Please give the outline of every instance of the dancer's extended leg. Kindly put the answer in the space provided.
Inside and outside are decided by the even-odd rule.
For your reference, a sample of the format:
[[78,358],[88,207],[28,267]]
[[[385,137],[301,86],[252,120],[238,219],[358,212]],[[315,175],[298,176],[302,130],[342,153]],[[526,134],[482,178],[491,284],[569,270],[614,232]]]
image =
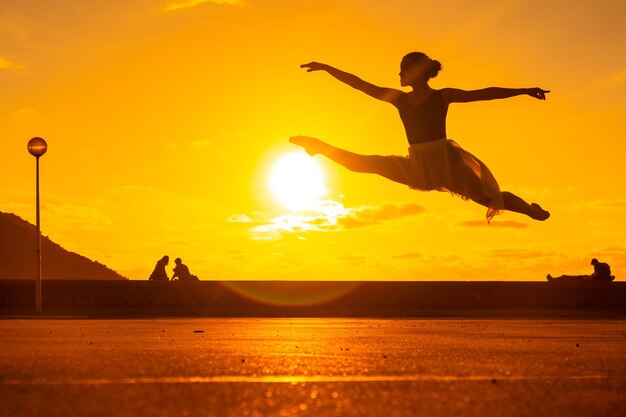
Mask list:
[[300,136],[290,138],[290,142],[303,147],[310,155],[321,154],[352,171],[362,173],[372,173],[380,175],[393,181],[408,185],[408,178],[406,174],[409,169],[409,163],[406,158],[394,156],[366,155],[358,154],[335,147],[315,138]]

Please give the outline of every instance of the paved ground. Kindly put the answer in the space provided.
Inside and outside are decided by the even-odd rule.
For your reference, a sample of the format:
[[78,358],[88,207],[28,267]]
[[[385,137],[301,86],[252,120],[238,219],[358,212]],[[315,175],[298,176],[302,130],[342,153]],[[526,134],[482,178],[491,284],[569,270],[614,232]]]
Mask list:
[[423,416],[626,416],[626,320],[403,319],[120,319],[0,319],[0,416],[71,416],[75,415],[112,416]]

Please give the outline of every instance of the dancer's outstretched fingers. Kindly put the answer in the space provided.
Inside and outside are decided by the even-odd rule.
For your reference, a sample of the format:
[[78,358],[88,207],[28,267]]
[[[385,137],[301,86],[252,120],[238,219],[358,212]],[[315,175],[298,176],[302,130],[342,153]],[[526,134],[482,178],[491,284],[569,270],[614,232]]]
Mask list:
[[306,68],[308,73],[309,72],[323,70],[325,69],[326,65],[321,63],[315,62],[308,62],[310,63],[300,65],[301,68]]
[[530,96],[538,99],[545,100],[545,94],[551,92],[548,90],[544,90],[540,88],[536,87],[538,88],[532,88],[528,93]]

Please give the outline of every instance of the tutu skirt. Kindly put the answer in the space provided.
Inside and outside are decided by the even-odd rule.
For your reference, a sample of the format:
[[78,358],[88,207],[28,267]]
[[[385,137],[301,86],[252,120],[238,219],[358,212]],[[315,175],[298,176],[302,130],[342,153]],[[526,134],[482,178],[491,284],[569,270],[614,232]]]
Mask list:
[[409,148],[408,164],[402,162],[403,173],[410,188],[426,191],[434,190],[452,193],[464,199],[470,199],[488,207],[486,216],[488,223],[497,214],[501,213],[505,207],[498,183],[493,175],[486,165],[473,155],[460,147],[457,143],[449,139],[443,138],[432,141],[416,144],[411,144]]

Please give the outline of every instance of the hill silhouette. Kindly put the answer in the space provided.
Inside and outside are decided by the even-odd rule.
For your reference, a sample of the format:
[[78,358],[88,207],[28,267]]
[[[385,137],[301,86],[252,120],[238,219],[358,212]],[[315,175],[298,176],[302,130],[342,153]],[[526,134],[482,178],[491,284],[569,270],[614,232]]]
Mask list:
[[[34,279],[36,272],[36,227],[13,213],[0,212],[0,279]],[[104,279],[121,280],[127,279],[111,269],[100,263],[73,252],[68,251],[46,237],[42,236],[42,279],[89,279],[100,280]]]

